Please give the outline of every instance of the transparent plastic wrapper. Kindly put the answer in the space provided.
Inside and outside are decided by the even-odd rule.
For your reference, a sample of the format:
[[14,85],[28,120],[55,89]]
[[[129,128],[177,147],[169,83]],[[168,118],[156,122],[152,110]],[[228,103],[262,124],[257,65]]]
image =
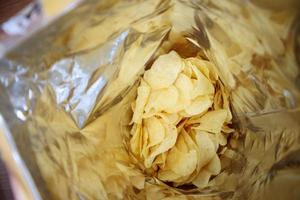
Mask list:
[[[7,53],[0,63],[1,100],[0,111],[7,123],[18,149],[30,172],[43,199],[300,199],[300,169],[300,119],[299,30],[297,7],[289,7],[284,10],[270,9],[249,1],[183,1],[154,0],[144,1],[85,1],[67,14],[28,39],[16,48]],[[141,164],[132,158],[129,147],[132,104],[136,99],[138,87],[145,70],[150,68],[158,57],[173,51],[183,59],[200,56],[213,63],[222,84],[228,93],[232,118],[231,131],[226,147],[220,156],[221,164],[220,173],[211,177],[205,188],[199,188],[192,184],[185,184],[178,186],[163,181],[158,177],[142,170]]]

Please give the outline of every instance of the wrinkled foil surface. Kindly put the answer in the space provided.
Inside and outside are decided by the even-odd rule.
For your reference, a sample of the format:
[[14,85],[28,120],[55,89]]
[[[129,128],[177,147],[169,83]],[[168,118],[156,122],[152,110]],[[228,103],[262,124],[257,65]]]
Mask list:
[[[299,25],[297,21],[297,8],[271,9],[249,1],[225,1],[169,0],[91,1],[84,2],[67,14],[36,34],[8,53],[0,62],[0,111],[6,121],[21,155],[35,182],[43,199],[300,199],[300,124]],[[126,124],[126,106],[134,98],[137,80],[158,55],[165,53],[171,49],[176,51],[183,57],[194,56],[198,53],[205,55],[217,66],[221,80],[229,91],[235,129],[238,136],[224,156],[221,174],[213,178],[211,186],[201,191],[196,188],[173,188],[153,177],[145,177],[128,158],[124,135],[111,135],[119,130],[113,130],[119,122]]]

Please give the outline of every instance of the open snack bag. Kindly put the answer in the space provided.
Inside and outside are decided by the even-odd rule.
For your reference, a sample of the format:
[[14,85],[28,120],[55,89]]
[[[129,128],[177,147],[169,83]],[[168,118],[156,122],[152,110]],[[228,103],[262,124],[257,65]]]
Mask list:
[[40,194],[43,199],[74,199],[91,200],[96,199],[161,200],[215,200],[300,199],[300,99],[299,48],[300,42],[297,6],[280,9],[261,5],[255,1],[193,0],[98,1],[90,0],[82,3],[70,12],[34,35],[6,54],[0,63],[0,111]]

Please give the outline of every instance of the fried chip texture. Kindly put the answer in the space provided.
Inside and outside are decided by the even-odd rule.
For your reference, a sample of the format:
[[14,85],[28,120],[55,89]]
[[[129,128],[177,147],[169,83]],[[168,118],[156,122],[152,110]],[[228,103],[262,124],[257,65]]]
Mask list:
[[223,102],[228,102],[228,94],[223,87],[216,70],[213,64],[207,61],[197,57],[193,58],[182,59],[174,50],[166,54],[161,56],[155,61],[150,69],[146,71],[140,82],[137,92],[137,97],[133,105],[133,113],[130,145],[132,152],[148,171],[155,174],[161,181],[171,182],[176,186],[191,183],[200,188],[206,187],[211,176],[219,174],[221,169],[221,163],[217,152],[220,146],[226,145],[228,132],[224,132],[221,130],[230,130],[229,125],[232,117],[228,104]]

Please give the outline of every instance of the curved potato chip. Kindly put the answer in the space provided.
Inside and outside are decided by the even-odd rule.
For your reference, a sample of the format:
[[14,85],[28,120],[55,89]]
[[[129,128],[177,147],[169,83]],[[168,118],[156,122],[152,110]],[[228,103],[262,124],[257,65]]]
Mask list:
[[137,156],[141,152],[142,148],[142,140],[141,125],[139,124],[135,124],[133,127],[132,131],[133,133],[134,131],[133,136],[130,141],[130,146],[133,153],[133,154]]
[[192,172],[196,169],[197,163],[197,154],[195,150],[192,150],[186,153],[181,152],[175,145],[170,151],[168,155],[167,160],[166,166],[172,170],[172,171],[181,176],[186,176],[192,174]]
[[193,184],[200,188],[206,187],[208,183],[211,176],[212,175],[216,175],[220,173],[221,169],[221,165],[219,157],[218,158],[217,153],[213,158],[200,172],[197,177],[193,180]]
[[144,158],[148,157],[149,153],[149,150],[150,152],[148,145],[147,147],[149,135],[148,130],[144,125],[142,128],[142,145],[141,156]]
[[192,94],[194,87],[193,83],[192,83],[191,79],[182,73],[178,75],[178,77],[176,81],[175,80],[175,85],[178,90],[179,90],[180,94],[180,99],[185,103],[189,103],[191,98],[192,98]]
[[[183,136],[184,140],[187,145],[189,150],[193,150],[192,149],[196,150],[197,154],[197,160],[200,160],[200,155],[201,155],[199,151],[200,151],[200,150],[197,145],[195,140],[193,139],[195,134],[194,131],[193,131],[189,133],[186,132],[185,129],[182,129],[181,133],[179,134]],[[198,163],[195,172],[185,181],[190,182],[192,180],[193,180],[200,170],[202,166],[201,167]]]
[[208,165],[204,167],[205,169],[206,170],[210,172],[211,172],[212,175],[216,175],[216,174],[220,173],[221,169],[221,163],[219,157],[217,155],[216,153],[212,160],[208,163]]
[[219,144],[223,146],[227,144],[227,138],[224,134],[220,133],[218,134],[217,135],[217,136]]
[[220,90],[219,90],[215,93],[214,100],[213,99],[214,103],[213,106],[215,110],[220,109],[224,106],[223,105],[222,94]]
[[199,188],[204,188],[208,184],[210,176],[211,176],[211,173],[209,171],[205,170],[201,170],[198,175],[192,182],[193,184]]
[[152,91],[150,94],[149,100],[145,107],[145,112],[147,113],[153,109],[156,112],[172,110],[176,105],[179,96],[178,91],[176,87],[173,85],[166,89]]
[[185,129],[181,129],[183,130],[180,133],[180,137],[181,135],[183,139],[188,148],[188,150],[198,150],[198,147],[196,143],[192,138],[189,133],[186,132]]
[[215,151],[217,151],[219,147],[219,140],[218,135],[220,134],[208,134],[208,135],[213,143],[215,148]]
[[179,183],[186,180],[195,170],[197,166],[198,155],[196,146],[192,140],[184,130],[178,135],[177,142],[175,146],[175,151],[171,150],[168,155],[169,160],[167,160],[166,168],[171,170],[175,173],[181,175],[181,177],[179,178],[174,178],[173,181],[177,183]]
[[181,59],[175,51],[171,51],[171,52],[165,55],[160,56],[153,64],[152,66],[149,70],[145,72],[144,77],[145,80],[154,90],[167,88],[170,86],[174,83],[178,75],[182,70],[183,66],[182,60]]
[[137,97],[135,102],[135,106],[132,119],[132,122],[139,123],[141,123],[141,119],[144,109],[145,106],[148,100],[150,93],[151,89],[146,82],[142,79],[140,85],[137,90]]
[[153,163],[153,165],[158,165],[162,168],[166,167],[165,166],[167,156],[167,152],[165,152],[157,156]]
[[180,133],[178,136],[176,144],[176,146],[178,149],[180,151],[184,153],[188,153],[190,149],[188,147],[186,142],[185,142],[183,134]]
[[[219,174],[221,168],[218,150],[220,145],[226,145],[227,141],[227,136],[222,133],[233,131],[226,126],[232,119],[228,97],[228,93],[218,78],[217,70],[211,62],[195,58],[181,59],[174,51],[159,57],[148,71],[146,71],[138,89],[137,99],[132,106],[134,113],[132,119],[134,125],[132,130],[131,147],[134,154],[140,156],[144,163],[145,170],[149,173],[157,173],[158,178],[164,181],[172,181],[175,187],[187,183],[192,183],[201,188],[207,186],[210,176]],[[141,124],[142,127],[137,130],[137,124]]]
[[200,168],[201,168],[207,164],[208,164],[210,160],[214,157],[216,153],[214,145],[207,133],[203,132],[200,132],[195,135],[195,140],[198,146],[199,150],[199,157],[198,164]]
[[205,131],[216,134],[221,132],[222,127],[226,119],[227,115],[227,111],[223,109],[218,110],[210,111],[209,111],[200,118],[198,120],[194,120],[197,122],[195,123],[199,123],[199,126],[193,127],[193,128],[198,130]]
[[198,68],[200,72],[206,76],[206,78],[207,78],[214,82],[217,80],[218,80],[218,76],[216,68],[211,62],[204,60],[193,58],[188,58],[188,62],[189,61]]
[[160,170],[158,173],[158,178],[163,181],[173,181],[181,177],[181,176],[170,170]]
[[156,147],[154,147],[153,151],[151,151],[150,155],[145,159],[144,163],[145,167],[150,168],[151,166],[151,165],[156,157],[158,155],[169,150],[169,149],[175,145],[177,137],[177,130],[175,126],[170,124],[168,124],[166,128],[166,136],[164,140]]
[[205,112],[211,107],[213,102],[209,96],[200,96],[198,97],[192,101],[193,102],[184,109],[185,112],[183,113],[184,117],[190,117],[192,116],[201,114]]
[[206,80],[204,79],[200,80],[202,79],[198,80],[192,80],[193,88],[191,98],[193,99],[199,96],[204,95],[210,95],[214,94],[214,86]]
[[194,72],[195,73],[197,78],[196,80],[194,79],[192,80],[193,86],[192,98],[196,98],[198,96],[202,95],[206,95],[213,94],[215,90],[213,84],[194,66],[192,64],[192,68]]
[[155,117],[150,117],[152,118],[145,119],[145,127],[147,128],[149,136],[149,143],[147,147],[151,147],[158,144],[162,142],[165,136],[165,129],[163,125],[160,120]]
[[191,78],[193,73],[192,69],[187,60],[183,60],[184,66],[182,73],[186,75],[187,77]]
[[164,113],[163,112],[155,114],[160,117],[167,123],[168,123],[172,124],[177,125],[177,124],[181,119],[181,117],[176,113]]

